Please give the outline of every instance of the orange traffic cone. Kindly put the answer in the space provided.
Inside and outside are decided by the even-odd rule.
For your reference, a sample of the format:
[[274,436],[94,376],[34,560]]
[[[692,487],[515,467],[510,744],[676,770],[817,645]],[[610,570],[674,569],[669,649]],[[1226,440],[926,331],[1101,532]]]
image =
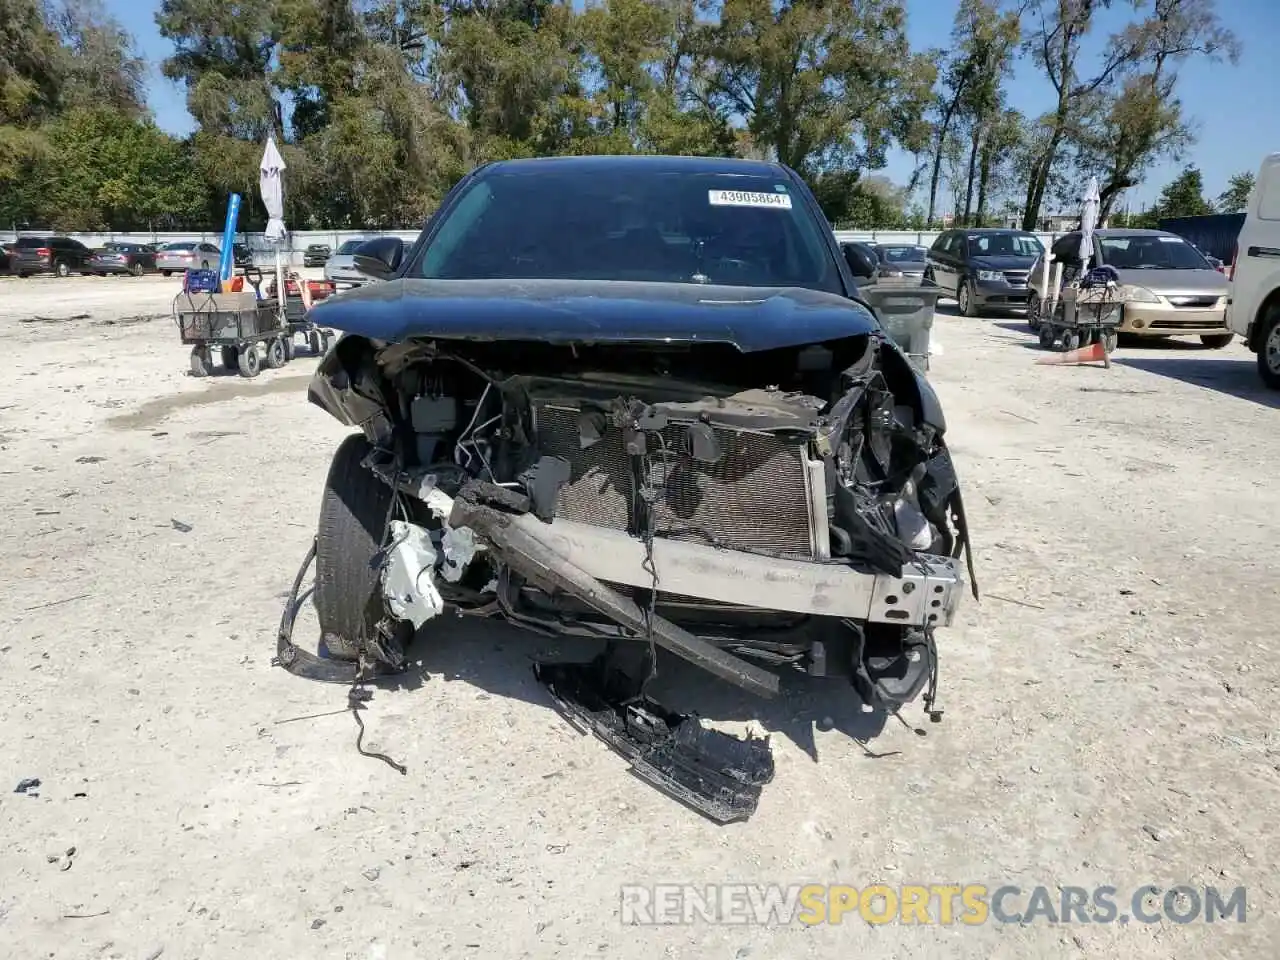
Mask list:
[[1050,354],[1037,360],[1036,364],[1051,364],[1076,365],[1102,361],[1109,367],[1109,357],[1102,342],[1095,342],[1086,346],[1067,352]]

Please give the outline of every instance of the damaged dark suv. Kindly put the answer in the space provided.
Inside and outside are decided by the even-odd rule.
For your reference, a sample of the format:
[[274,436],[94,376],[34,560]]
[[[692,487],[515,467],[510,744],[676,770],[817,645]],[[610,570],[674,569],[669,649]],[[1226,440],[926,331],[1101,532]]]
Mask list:
[[[779,665],[812,673],[847,672],[864,703],[892,711],[924,692],[931,710],[936,674],[935,628],[950,623],[965,589],[966,524],[957,478],[944,440],[945,422],[935,392],[880,328],[809,189],[790,168],[760,161],[672,157],[578,157],[506,161],[480,167],[456,186],[412,246],[390,237],[368,242],[357,254],[357,267],[382,282],[325,301],[314,309],[314,321],[345,333],[316,370],[309,399],[358,432],[339,445],[326,480],[317,537],[315,602],[328,657],[396,669],[414,632],[446,613],[501,618],[539,631],[595,637],[644,661],[635,672],[651,671],[658,646],[758,695],[777,695]],[[559,695],[583,682],[561,674],[546,678]],[[302,654],[289,644],[285,666]]]

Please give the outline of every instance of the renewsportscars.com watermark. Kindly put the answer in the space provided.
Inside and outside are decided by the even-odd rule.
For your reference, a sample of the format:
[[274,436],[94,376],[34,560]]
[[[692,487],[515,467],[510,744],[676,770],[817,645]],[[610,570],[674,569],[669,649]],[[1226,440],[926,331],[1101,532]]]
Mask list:
[[660,884],[651,886],[625,885],[621,888],[620,922],[629,925],[670,925],[700,923],[759,925],[832,924],[858,920],[871,924],[946,925],[979,925],[989,923],[1086,923],[1095,924],[1229,922],[1246,922],[1246,887],[1227,889],[1181,885],[1165,889],[1149,884],[1125,893],[1115,887],[1039,886],[1024,888],[1012,885],[958,884],[918,884],[854,886],[826,884],[781,885],[765,884]]

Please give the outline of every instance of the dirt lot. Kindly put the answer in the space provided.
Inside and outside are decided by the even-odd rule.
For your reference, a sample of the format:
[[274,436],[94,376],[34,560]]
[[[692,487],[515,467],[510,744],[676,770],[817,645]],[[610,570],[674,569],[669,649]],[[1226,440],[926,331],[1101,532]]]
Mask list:
[[[623,761],[558,718],[528,667],[543,642],[506,628],[464,624],[437,631],[421,647],[425,674],[371,701],[366,742],[408,765],[407,776],[357,754],[344,689],[301,681],[269,665],[283,596],[311,537],[326,461],[345,430],[304,400],[312,358],[256,378],[193,380],[167,311],[175,280],[0,281],[0,323],[9,373],[0,389],[0,504],[8,532],[0,576],[0,722],[5,788],[0,795],[0,956],[74,958],[321,957],[822,958],[866,952],[893,957],[1259,957],[1276,943],[1280,743],[1273,711],[1280,598],[1275,589],[1276,398],[1262,393],[1245,350],[1121,349],[1115,369],[1039,367],[1022,323],[940,317],[935,371],[968,497],[984,599],[941,636],[943,724],[928,724],[914,705],[903,723],[862,715],[843,684],[797,681],[781,704],[755,702],[681,664],[663,663],[668,702],[725,721],[756,720],[772,733],[778,770],[751,822],[719,829],[628,775]],[[869,925],[851,912],[839,926],[620,925],[620,884],[721,883],[969,883],[1120,888],[1120,906],[1142,884],[1248,886],[1248,923]],[[27,777],[39,777],[38,798],[12,792]]]

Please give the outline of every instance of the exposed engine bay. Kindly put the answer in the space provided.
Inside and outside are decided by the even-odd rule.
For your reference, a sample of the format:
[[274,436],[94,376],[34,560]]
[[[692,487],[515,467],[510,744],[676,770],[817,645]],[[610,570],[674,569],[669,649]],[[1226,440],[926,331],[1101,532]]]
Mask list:
[[[348,335],[326,356],[311,386],[310,400],[364,434],[350,439],[361,467],[380,479],[382,493],[367,508],[375,596],[352,617],[338,610],[334,575],[325,573],[325,510],[318,539],[317,606],[329,650],[399,670],[409,638],[443,613],[501,618],[543,633],[585,636],[655,654],[611,701],[584,706],[583,677],[546,664],[540,673],[563,707],[606,739],[617,732],[675,793],[728,795],[715,774],[670,757],[680,719],[641,698],[659,646],[761,697],[779,693],[778,666],[818,675],[847,672],[866,710],[897,710],[920,695],[936,721],[937,653],[933,630],[950,623],[965,589],[968,536],[959,485],[943,437],[945,426],[934,392],[897,349],[877,334],[860,334],[835,341],[745,353],[721,343],[550,343],[541,341],[412,339],[392,344]],[[722,820],[742,817],[773,768],[739,758],[737,784],[748,793],[711,814]],[[599,689],[610,684],[604,659],[595,664]],[[338,474],[337,458],[325,495],[347,482]],[[338,488],[335,502],[356,499]],[[653,765],[654,750],[671,762]]]

